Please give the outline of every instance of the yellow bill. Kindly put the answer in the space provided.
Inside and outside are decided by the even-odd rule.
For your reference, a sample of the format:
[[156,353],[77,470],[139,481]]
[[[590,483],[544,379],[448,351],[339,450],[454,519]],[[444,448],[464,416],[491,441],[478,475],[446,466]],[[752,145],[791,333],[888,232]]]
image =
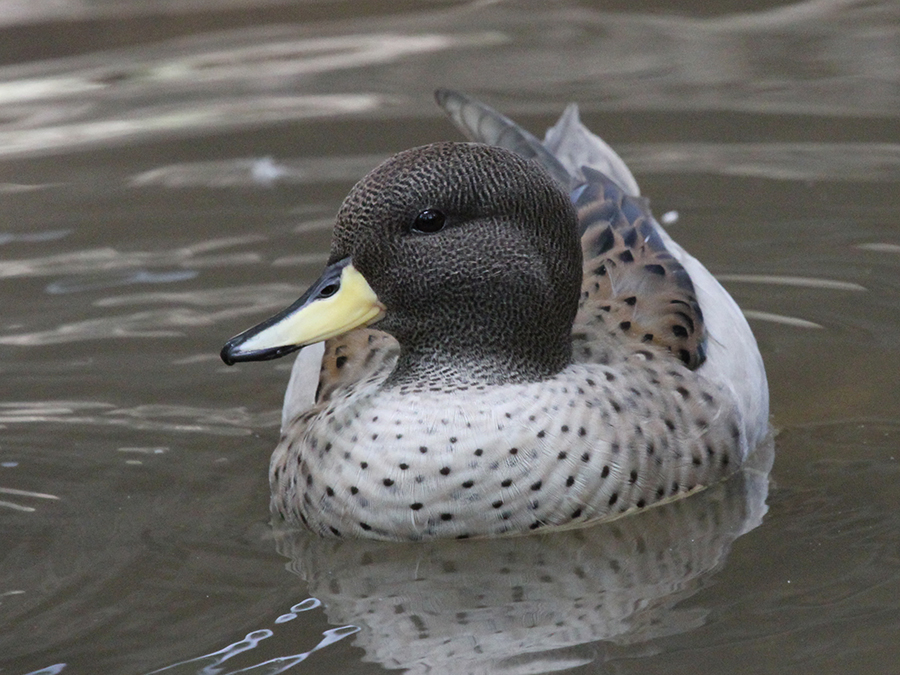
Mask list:
[[231,365],[238,361],[267,360],[277,358],[301,348],[345,333],[355,328],[373,323],[383,315],[384,308],[364,277],[357,271],[348,257],[327,267],[320,278],[292,305],[272,318],[230,339],[219,354],[226,364]]

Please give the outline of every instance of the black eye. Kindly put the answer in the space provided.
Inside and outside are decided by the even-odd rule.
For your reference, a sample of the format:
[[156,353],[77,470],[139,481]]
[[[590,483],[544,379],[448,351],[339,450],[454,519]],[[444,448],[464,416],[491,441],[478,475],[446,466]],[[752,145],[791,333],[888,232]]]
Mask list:
[[319,292],[319,297],[324,298],[330,297],[338,291],[340,287],[340,283],[333,282],[323,287]]
[[446,219],[444,213],[436,209],[425,209],[417,215],[411,228],[415,231],[423,233],[435,233],[440,231],[444,227]]

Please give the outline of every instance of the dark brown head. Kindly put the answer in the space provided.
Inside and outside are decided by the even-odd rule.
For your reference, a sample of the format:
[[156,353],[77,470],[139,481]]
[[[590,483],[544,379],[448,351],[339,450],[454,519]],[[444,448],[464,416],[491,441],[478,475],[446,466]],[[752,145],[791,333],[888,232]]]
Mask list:
[[[582,276],[582,256],[577,231],[577,217],[569,198],[540,166],[500,148],[470,143],[438,143],[401,152],[375,169],[353,188],[338,213],[328,268],[322,278],[292,307],[260,327],[235,338],[226,348],[230,359],[277,357],[295,345],[307,344],[372,321],[401,342],[401,356],[391,382],[434,387],[535,380],[557,373],[571,361],[571,326],[576,313]],[[346,319],[348,306],[357,318]]]
[[530,379],[556,373],[569,363],[571,326],[576,312],[582,272],[575,212],[567,196],[540,166],[499,148],[469,143],[437,143],[400,153],[378,167],[353,188],[339,211],[331,252],[331,263],[349,257],[386,308],[377,327],[394,335],[410,358],[401,361],[398,376],[404,375],[403,368],[413,368],[418,379],[423,363],[461,369],[497,381]]

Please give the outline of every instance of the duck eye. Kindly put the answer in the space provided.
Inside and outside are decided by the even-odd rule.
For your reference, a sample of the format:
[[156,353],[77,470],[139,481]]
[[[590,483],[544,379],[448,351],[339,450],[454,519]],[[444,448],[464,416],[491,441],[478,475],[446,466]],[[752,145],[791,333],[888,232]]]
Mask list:
[[339,283],[332,282],[322,288],[319,292],[319,297],[323,298],[327,298],[332,296],[338,291],[340,287]]
[[446,218],[443,212],[436,209],[429,208],[424,210],[417,215],[411,228],[415,231],[423,233],[436,233],[443,229]]

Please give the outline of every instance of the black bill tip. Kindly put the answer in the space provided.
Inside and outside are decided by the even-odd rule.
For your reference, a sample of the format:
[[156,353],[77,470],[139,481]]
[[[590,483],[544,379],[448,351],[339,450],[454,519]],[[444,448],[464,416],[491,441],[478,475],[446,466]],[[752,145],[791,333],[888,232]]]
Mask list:
[[255,361],[263,361],[276,359],[301,349],[300,346],[292,345],[282,346],[274,348],[254,351],[244,352],[240,351],[239,347],[244,342],[243,335],[231,339],[225,344],[220,353],[221,358],[225,364],[231,366],[238,362]]

